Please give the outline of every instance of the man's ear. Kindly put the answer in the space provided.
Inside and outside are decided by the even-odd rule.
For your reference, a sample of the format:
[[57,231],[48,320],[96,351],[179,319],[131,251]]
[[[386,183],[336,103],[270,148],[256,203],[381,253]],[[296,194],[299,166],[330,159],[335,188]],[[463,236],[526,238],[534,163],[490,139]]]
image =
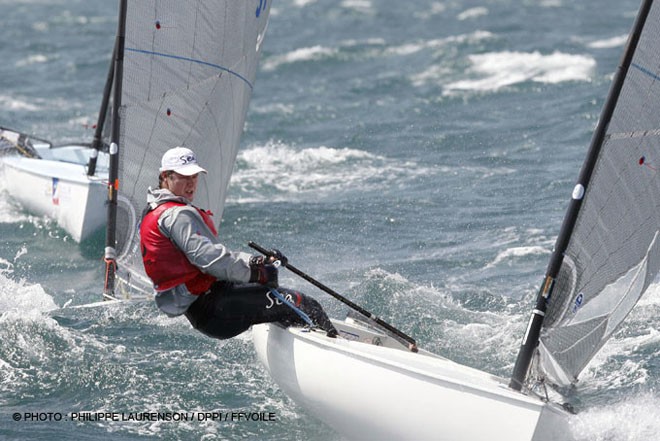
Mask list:
[[164,172],[160,172],[159,179],[159,187],[162,188],[168,188],[166,180],[168,173],[167,171],[162,171]]

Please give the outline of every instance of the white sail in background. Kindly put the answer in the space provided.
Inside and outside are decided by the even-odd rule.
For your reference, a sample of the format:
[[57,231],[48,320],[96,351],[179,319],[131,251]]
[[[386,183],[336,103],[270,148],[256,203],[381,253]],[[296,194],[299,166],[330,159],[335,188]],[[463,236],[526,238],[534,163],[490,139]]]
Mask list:
[[575,382],[578,375],[623,321],[656,276],[660,263],[660,4],[650,2],[650,9],[604,136],[591,178],[549,302],[540,339],[541,369],[555,384],[566,385]]
[[150,292],[151,284],[144,274],[139,248],[137,229],[146,200],[148,186],[157,187],[160,158],[165,151],[176,146],[187,146],[195,151],[201,164],[210,172],[200,177],[195,204],[214,212],[216,223],[221,218],[228,185],[234,164],[254,83],[262,41],[267,26],[270,6],[269,0],[128,0],[120,117],[119,168],[119,188],[117,222],[118,277],[134,287]]

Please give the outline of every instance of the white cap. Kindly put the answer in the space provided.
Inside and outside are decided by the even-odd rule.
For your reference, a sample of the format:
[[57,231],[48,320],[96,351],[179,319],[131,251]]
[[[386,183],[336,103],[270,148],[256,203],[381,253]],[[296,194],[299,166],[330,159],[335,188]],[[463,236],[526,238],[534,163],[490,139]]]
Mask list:
[[194,153],[191,149],[179,146],[166,151],[162,158],[161,163],[160,172],[167,171],[173,171],[185,176],[191,176],[200,173],[207,173],[206,170],[198,165],[197,159]]

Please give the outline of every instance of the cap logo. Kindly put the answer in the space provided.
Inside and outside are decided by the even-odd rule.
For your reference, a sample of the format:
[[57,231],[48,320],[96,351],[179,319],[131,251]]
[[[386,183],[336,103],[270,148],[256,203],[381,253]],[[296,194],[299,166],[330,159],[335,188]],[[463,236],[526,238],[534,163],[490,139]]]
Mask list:
[[189,163],[196,163],[196,159],[194,155],[184,155],[179,157],[180,160],[183,166]]

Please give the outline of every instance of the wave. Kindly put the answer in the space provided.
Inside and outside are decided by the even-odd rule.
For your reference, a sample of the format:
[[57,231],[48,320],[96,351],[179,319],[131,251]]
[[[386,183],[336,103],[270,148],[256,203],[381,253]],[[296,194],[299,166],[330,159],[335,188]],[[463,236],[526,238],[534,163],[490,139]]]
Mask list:
[[[422,337],[422,344],[425,348],[465,364],[503,376],[509,376],[532,305],[532,298],[517,300],[499,296],[495,289],[482,288],[480,292],[468,283],[460,280],[446,279],[438,286],[416,283],[397,273],[378,268],[365,270],[360,283],[350,288],[348,296],[380,317],[385,317],[410,335]],[[660,311],[660,284],[655,284],[649,290],[621,328],[580,375],[580,382],[577,387],[579,398],[587,409],[600,408],[603,400],[609,400],[613,391],[629,391],[619,396],[633,396],[658,389],[657,368],[652,361],[660,352],[660,332],[650,324]]]
[[462,21],[476,18],[488,15],[490,11],[484,7],[474,7],[466,10],[460,13],[457,17],[458,20]]
[[602,389],[627,388],[636,385],[643,385],[659,381],[653,378],[658,375],[647,361],[660,353],[660,331],[649,325],[657,316],[660,311],[660,284],[656,284],[650,286],[621,327],[597,354],[587,367],[581,376],[586,383],[592,385],[588,390],[595,394]]
[[0,223],[18,223],[25,222],[30,220],[30,216],[21,211],[20,207],[13,201],[7,191],[5,190],[3,181],[4,177],[0,170]]
[[12,311],[19,311],[23,313],[31,311],[39,312],[39,313],[52,311],[58,308],[52,296],[46,293],[40,284],[31,284],[24,280],[16,281],[12,280],[11,277],[15,261],[26,251],[23,248],[16,256],[13,263],[0,258],[0,312],[3,316]]
[[459,92],[472,91],[495,91],[505,87],[530,81],[542,83],[557,83],[569,81],[589,81],[596,65],[596,61],[592,57],[584,55],[574,55],[557,52],[547,55],[537,52],[517,52],[506,51],[471,55],[467,57],[472,65],[470,71],[474,79],[459,80],[445,85],[444,90],[444,95],[451,95]]
[[264,59],[261,65],[261,69],[265,71],[271,71],[277,69],[280,65],[309,61],[315,61],[330,58],[338,53],[338,49],[329,48],[318,45],[310,47],[300,48],[282,55],[275,56]]
[[29,66],[35,64],[39,64],[48,62],[49,60],[48,56],[41,54],[34,54],[27,57],[17,61],[15,65],[17,67],[24,67]]
[[308,62],[335,60],[376,59],[386,57],[407,56],[425,50],[438,50],[452,45],[463,44],[473,44],[494,38],[494,34],[488,31],[478,30],[469,33],[450,36],[440,39],[418,40],[397,45],[389,45],[384,38],[371,38],[359,40],[345,40],[340,42],[337,47],[329,47],[317,45],[295,49],[284,54],[267,57],[262,60],[260,68],[265,71],[272,71],[286,65]]
[[28,111],[32,112],[41,110],[41,106],[33,101],[29,101],[26,99],[19,98],[12,96],[0,95],[0,107],[14,111]]
[[578,441],[633,441],[657,439],[657,435],[660,431],[660,408],[657,404],[660,397],[657,393],[647,392],[625,397],[621,401],[592,408],[581,412],[571,420],[571,430]]
[[628,34],[622,35],[606,39],[598,40],[588,43],[586,47],[597,49],[606,49],[619,47],[623,47],[626,43],[628,39]]
[[341,3],[341,7],[357,12],[364,13],[376,13],[373,7],[373,3],[369,0],[343,0]]
[[511,259],[530,256],[537,255],[548,255],[551,253],[549,249],[541,246],[521,246],[509,248],[499,253],[493,261],[486,266],[495,266],[502,262],[511,260]]
[[298,7],[304,7],[310,4],[316,3],[319,0],[293,0],[293,6]]
[[360,282],[349,289],[347,296],[373,313],[417,339],[421,347],[466,365],[499,375],[508,376],[525,322],[525,318],[505,305],[508,300],[488,292],[477,292],[470,290],[469,295],[463,295],[468,288],[463,284],[456,284],[452,281],[444,281],[437,285],[415,282],[398,273],[378,267],[365,270]]
[[324,146],[305,148],[298,150],[285,144],[272,142],[264,146],[253,146],[239,152],[236,169],[231,178],[231,201],[250,202],[268,200],[289,200],[309,197],[328,196],[344,191],[353,191],[357,188],[364,191],[386,188],[388,183],[395,182],[400,186],[417,176],[430,173],[430,169],[410,161],[403,162],[351,148],[333,148]]

